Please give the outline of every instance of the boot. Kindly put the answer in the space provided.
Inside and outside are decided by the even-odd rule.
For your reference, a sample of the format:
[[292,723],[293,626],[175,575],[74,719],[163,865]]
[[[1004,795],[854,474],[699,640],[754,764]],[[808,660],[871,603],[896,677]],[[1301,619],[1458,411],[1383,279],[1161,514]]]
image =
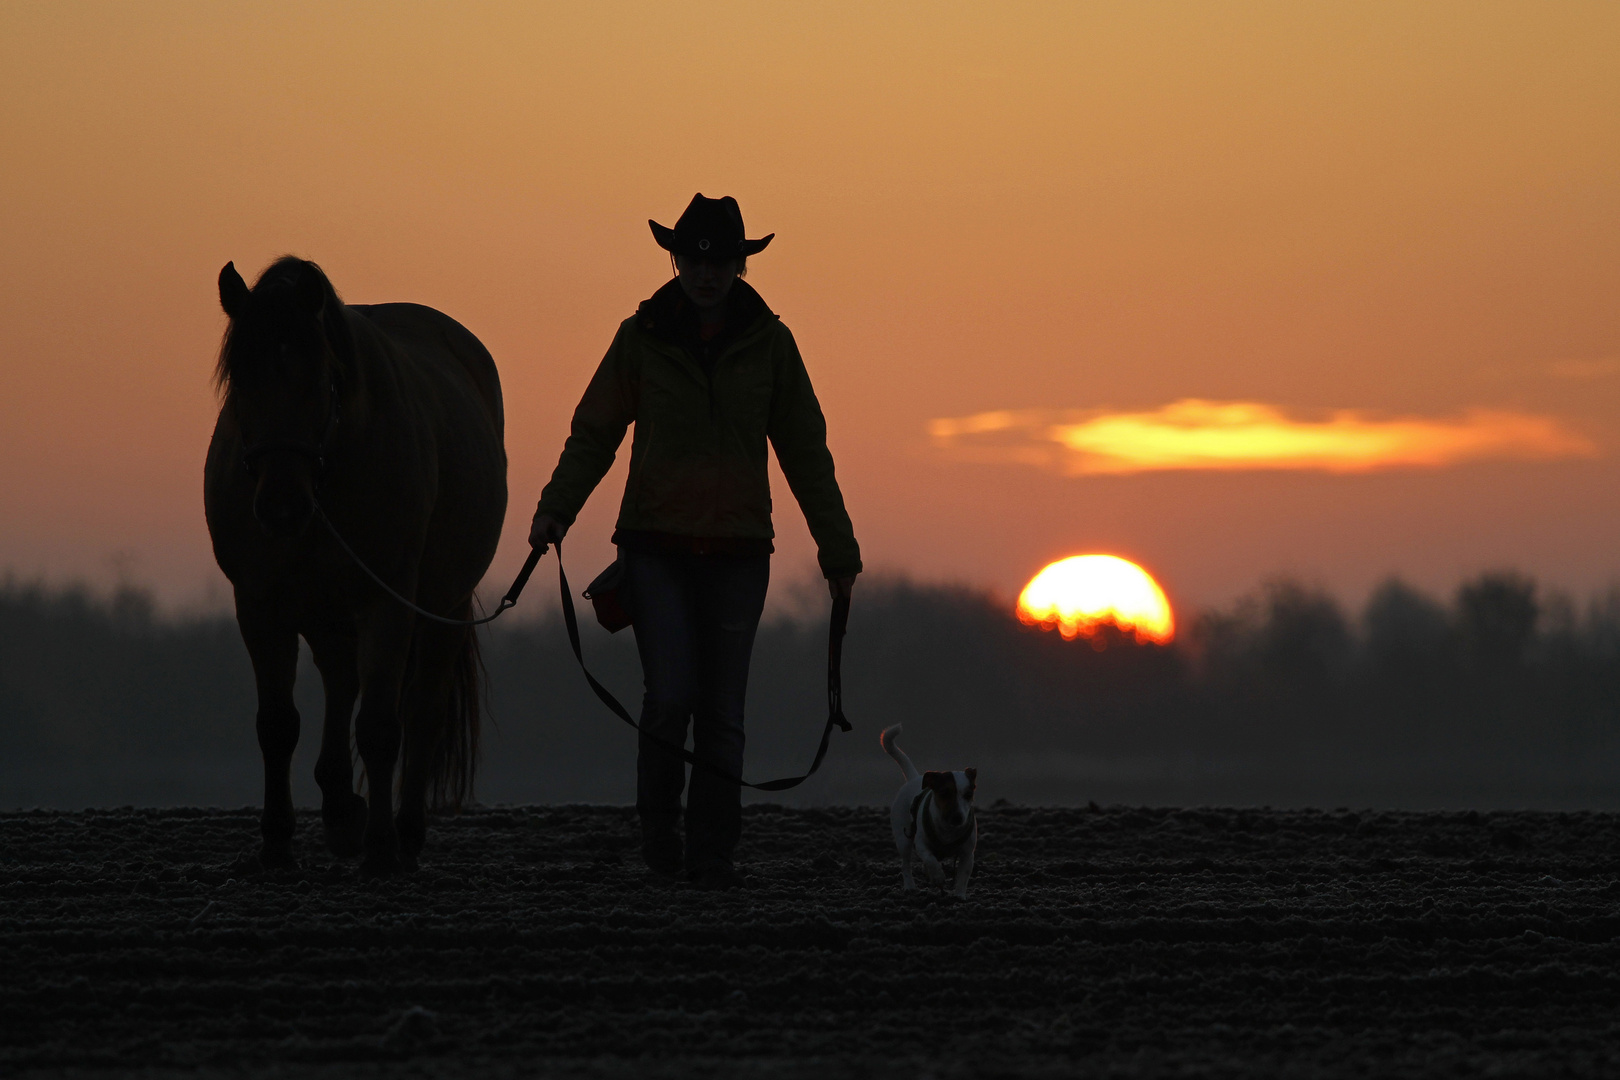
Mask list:
[[675,820],[658,819],[650,821],[644,817],[642,821],[642,856],[647,867],[657,875],[674,878],[680,875],[684,861],[684,845]]

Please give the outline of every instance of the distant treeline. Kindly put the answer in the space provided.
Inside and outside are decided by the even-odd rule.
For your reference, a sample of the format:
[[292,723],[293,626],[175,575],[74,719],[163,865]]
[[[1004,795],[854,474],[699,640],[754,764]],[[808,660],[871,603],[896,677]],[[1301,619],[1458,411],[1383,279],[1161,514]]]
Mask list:
[[[836,737],[825,773],[798,793],[807,799],[879,801],[900,778],[875,745],[879,727],[903,720],[908,748],[925,764],[982,766],[987,791],[1026,801],[1201,801],[1620,805],[1620,588],[1576,604],[1510,572],[1468,580],[1445,602],[1390,580],[1353,616],[1330,593],[1285,580],[1269,583],[1230,608],[1192,616],[1173,646],[1142,646],[1121,635],[1072,642],[1020,625],[1003,604],[978,591],[886,580],[862,582],[852,618],[845,663],[845,704],[860,730]],[[231,617],[161,618],[147,594],[127,588],[108,596],[10,581],[0,584],[0,806],[137,802],[257,802],[259,781],[251,671]],[[480,791],[486,801],[631,801],[634,740],[584,687],[557,617],[499,624],[484,638],[493,712]],[[825,623],[815,602],[806,616],[776,618],[761,627],[750,689],[749,775],[777,775],[806,765],[824,717]],[[639,670],[630,633],[610,637],[590,626],[585,643],[593,667],[634,710],[639,699]],[[298,769],[302,798],[316,797],[307,777],[319,731],[319,680],[306,658],[298,691],[305,722]]]

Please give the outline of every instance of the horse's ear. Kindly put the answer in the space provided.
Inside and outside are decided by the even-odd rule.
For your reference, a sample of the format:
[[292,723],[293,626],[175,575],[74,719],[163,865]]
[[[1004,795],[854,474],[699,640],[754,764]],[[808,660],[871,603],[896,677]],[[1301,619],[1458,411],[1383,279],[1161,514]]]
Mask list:
[[227,262],[219,274],[218,284],[221,304],[227,315],[234,320],[239,320],[245,315],[251,300],[251,292],[242,277],[236,270],[233,262]]

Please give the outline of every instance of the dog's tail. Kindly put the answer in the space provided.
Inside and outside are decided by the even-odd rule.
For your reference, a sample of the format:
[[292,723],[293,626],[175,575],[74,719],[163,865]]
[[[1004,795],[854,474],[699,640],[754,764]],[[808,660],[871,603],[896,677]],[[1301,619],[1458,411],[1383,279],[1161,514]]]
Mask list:
[[902,724],[895,724],[883,730],[880,735],[880,743],[885,752],[899,764],[902,769],[907,780],[916,779],[921,775],[909,758],[896,744],[895,739],[902,730]]

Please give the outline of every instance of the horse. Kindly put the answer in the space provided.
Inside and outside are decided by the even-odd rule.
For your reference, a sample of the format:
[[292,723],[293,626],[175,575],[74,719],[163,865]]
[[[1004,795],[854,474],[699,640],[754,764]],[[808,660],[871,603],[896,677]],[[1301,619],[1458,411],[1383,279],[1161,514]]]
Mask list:
[[[456,621],[472,618],[474,591],[496,552],[507,501],[503,401],[494,358],[471,332],[434,308],[408,303],[345,305],[317,265],[288,255],[268,266],[251,290],[230,262],[218,275],[219,298],[229,320],[214,375],[222,403],[205,464],[204,509],[216,561],[233,586],[238,626],[252,663],[257,693],[256,729],[265,772],[259,865],[267,870],[296,867],[290,765],[301,727],[293,696],[300,635],[308,643],[326,696],[321,748],[315,770],[326,842],[336,856],[361,859],[361,872],[372,877],[412,869],[425,842],[428,807],[458,806],[471,796],[477,761],[483,670],[475,630],[421,619],[364,572],[428,612]],[[356,793],[350,721],[367,792]],[[394,809],[396,763],[399,767],[397,819]]]

